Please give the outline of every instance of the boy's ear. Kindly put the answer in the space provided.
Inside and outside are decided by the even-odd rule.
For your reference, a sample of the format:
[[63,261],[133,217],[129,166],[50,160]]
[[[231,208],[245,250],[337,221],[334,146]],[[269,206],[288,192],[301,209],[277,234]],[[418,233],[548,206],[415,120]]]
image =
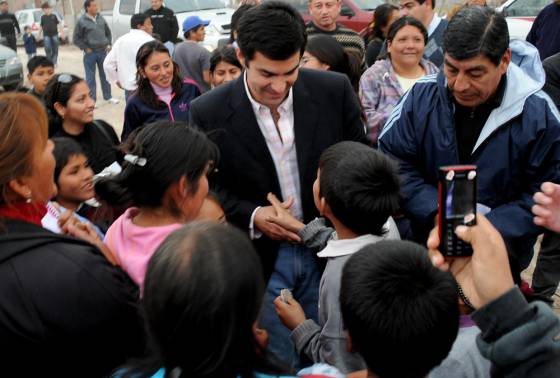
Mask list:
[[330,208],[324,197],[320,197],[319,202],[319,211],[320,215],[324,216],[327,212],[330,212]]
[[358,352],[357,348],[353,345],[351,337],[349,334],[347,330],[344,331],[345,335],[345,348],[348,353],[358,353]]

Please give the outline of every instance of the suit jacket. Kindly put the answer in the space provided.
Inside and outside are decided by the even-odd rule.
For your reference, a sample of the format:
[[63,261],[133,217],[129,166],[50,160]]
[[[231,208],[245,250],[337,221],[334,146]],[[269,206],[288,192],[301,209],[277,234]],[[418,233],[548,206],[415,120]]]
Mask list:
[[[190,114],[192,124],[204,130],[219,147],[220,155],[217,172],[211,178],[211,183],[221,199],[228,221],[244,230],[248,230],[252,213],[259,206],[269,206],[266,196],[271,192],[282,198],[276,170],[265,140],[260,130],[244,85],[244,74],[237,79],[210,91],[192,102]],[[336,73],[301,69],[293,87],[294,130],[301,189],[301,200],[305,223],[318,215],[313,199],[312,188],[317,172],[319,157],[326,148],[340,141],[351,140],[367,143],[359,102],[346,76]],[[263,236],[253,242],[261,257],[266,274],[270,273],[274,265],[278,244]]]

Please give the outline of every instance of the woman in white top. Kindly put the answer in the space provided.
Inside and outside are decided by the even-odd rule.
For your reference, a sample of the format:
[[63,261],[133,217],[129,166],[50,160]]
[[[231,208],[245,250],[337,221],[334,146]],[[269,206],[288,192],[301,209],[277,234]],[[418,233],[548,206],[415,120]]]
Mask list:
[[408,16],[399,19],[392,24],[387,35],[387,59],[379,60],[364,73],[360,80],[359,94],[367,119],[368,137],[372,144],[376,145],[378,135],[393,109],[405,92],[412,87],[417,80],[426,75],[437,73],[438,69],[435,65],[423,58],[424,50],[428,37],[425,27],[415,18]]

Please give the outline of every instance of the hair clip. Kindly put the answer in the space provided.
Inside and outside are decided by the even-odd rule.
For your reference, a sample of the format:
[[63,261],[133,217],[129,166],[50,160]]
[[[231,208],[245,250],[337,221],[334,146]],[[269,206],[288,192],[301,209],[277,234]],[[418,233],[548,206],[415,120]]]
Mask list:
[[124,156],[124,160],[132,164],[133,165],[141,167],[145,166],[147,162],[147,159],[145,158],[140,157],[136,155],[131,154],[127,154]]

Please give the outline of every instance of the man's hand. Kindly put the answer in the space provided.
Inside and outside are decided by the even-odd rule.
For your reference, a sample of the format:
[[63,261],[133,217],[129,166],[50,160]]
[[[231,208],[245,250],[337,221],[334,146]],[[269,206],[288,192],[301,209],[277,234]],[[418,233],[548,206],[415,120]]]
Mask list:
[[279,318],[284,325],[291,331],[296,328],[306,320],[305,314],[301,306],[295,299],[291,298],[288,299],[288,303],[285,303],[279,295],[274,301],[275,308]]
[[535,204],[532,208],[532,211],[535,216],[534,223],[538,225],[546,228],[554,232],[560,233],[560,185],[549,182],[546,182],[541,185],[541,192],[537,192],[533,197]]
[[292,232],[297,233],[303,229],[305,225],[293,216],[288,210],[289,209],[285,207],[285,203],[281,203],[277,197],[273,193],[269,193],[267,196],[268,201],[270,202],[276,212],[276,216],[271,216],[266,219],[267,221],[275,224],[287,230]]
[[[258,228],[263,233],[268,237],[274,240],[288,241],[293,242],[300,242],[301,240],[297,234],[267,220],[276,216],[276,211],[273,206],[265,206],[258,209],[255,215],[254,222],[254,226]],[[293,203],[293,199],[290,198],[281,205],[288,209]]]
[[499,297],[512,288],[514,284],[509,265],[509,261],[505,244],[500,234],[483,214],[477,213],[477,224],[473,226],[458,226],[455,231],[456,235],[462,240],[471,244],[474,254],[470,257],[462,257],[444,258],[438,250],[440,242],[437,227],[431,231],[427,244],[432,262],[436,267],[452,273],[475,308],[479,308]]

